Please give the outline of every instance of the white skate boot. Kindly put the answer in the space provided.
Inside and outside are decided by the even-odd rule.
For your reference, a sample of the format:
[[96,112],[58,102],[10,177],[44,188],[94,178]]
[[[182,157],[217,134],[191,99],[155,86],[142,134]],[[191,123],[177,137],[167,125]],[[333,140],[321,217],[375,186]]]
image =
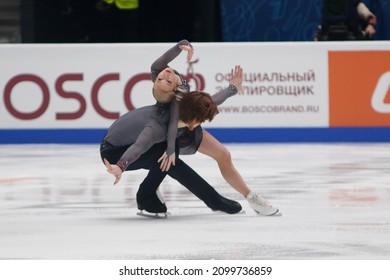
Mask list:
[[246,198],[249,204],[255,212],[261,215],[268,216],[277,215],[281,215],[281,214],[278,208],[273,206],[266,200],[262,197],[253,192],[250,192],[247,196]]

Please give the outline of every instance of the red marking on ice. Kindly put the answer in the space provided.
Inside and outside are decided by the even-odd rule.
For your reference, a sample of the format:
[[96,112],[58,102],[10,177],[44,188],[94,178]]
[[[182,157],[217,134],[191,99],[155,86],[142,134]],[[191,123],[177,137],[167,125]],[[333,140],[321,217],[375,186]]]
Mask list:
[[41,179],[40,177],[16,177],[12,178],[0,178],[0,184],[3,183],[3,184],[6,183],[11,183],[21,181]]

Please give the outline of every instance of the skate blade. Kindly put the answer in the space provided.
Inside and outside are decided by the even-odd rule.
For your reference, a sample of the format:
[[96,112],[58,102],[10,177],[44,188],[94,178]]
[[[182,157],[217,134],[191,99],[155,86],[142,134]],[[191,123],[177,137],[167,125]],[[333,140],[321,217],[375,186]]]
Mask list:
[[282,216],[282,214],[280,210],[279,209],[274,213],[266,215],[259,212],[255,210],[254,210],[257,215],[267,217]]
[[168,216],[168,212],[166,213],[151,213],[146,211],[140,210],[141,211],[137,212],[137,215],[150,218],[159,219],[166,219]]
[[272,216],[282,216],[282,213],[279,209],[277,212],[271,215]]
[[217,214],[222,214],[233,215],[246,214],[245,210],[241,210],[240,212],[234,213],[233,214],[227,213],[223,211],[217,210],[212,210],[212,213]]

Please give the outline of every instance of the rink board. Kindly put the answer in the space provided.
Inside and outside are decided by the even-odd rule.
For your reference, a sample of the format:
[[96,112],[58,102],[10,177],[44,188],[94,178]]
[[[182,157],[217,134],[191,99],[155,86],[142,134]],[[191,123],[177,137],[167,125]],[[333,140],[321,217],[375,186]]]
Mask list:
[[[244,84],[246,91],[230,98],[219,106],[220,114],[211,122],[203,125],[224,142],[388,142],[390,123],[390,42],[307,42],[273,43],[194,43],[195,51],[193,65],[185,62],[185,54],[181,54],[169,65],[184,75],[189,82],[192,90],[204,91],[213,94],[228,85],[230,69],[239,63],[245,70]],[[150,43],[146,44],[70,44],[0,45],[0,53],[4,67],[0,75],[1,101],[0,106],[0,143],[98,143],[105,131],[116,118],[130,110],[154,103],[151,91],[150,66],[153,61],[174,44],[168,43]]]

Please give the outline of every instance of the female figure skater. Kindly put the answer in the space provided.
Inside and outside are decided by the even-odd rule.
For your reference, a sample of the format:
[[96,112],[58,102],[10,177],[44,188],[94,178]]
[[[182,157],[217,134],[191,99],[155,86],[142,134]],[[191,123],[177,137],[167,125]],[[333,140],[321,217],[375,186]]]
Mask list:
[[180,54],[183,48],[188,51],[187,60],[192,58],[193,48],[187,40],[182,40],[153,63],[151,69],[153,83],[154,81],[153,94],[157,101],[154,105],[143,107],[136,112],[132,111],[117,119],[103,139],[115,146],[129,146],[121,158],[120,166],[124,172],[125,168],[135,161],[155,144],[167,140],[168,142],[167,150],[161,155],[162,160],[171,158],[171,162],[174,162],[175,152],[175,140],[177,131],[178,115],[178,101],[172,97],[176,96],[180,96],[180,93],[175,94],[176,91],[188,92],[189,88],[187,83],[182,79],[180,75],[166,65]]

